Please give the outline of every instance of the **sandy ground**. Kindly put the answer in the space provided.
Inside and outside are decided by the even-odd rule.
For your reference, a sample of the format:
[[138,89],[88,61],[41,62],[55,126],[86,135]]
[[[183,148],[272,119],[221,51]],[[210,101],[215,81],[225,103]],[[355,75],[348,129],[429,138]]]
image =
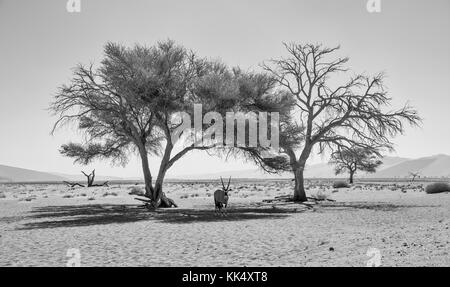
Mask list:
[[71,189],[62,185],[0,185],[0,266],[65,266],[68,261],[67,251],[72,248],[79,249],[81,266],[366,266],[367,262],[375,258],[366,252],[372,247],[379,251],[382,266],[450,266],[450,195],[446,193],[427,195],[423,190],[424,183],[378,184],[357,183],[353,187],[336,190],[330,187],[330,182],[311,182],[308,187],[309,195],[331,199],[336,201],[321,201],[308,208],[304,205],[281,203],[266,203],[261,200],[292,193],[292,181],[269,181],[265,182],[234,182],[230,198],[230,204],[227,217],[214,216],[213,195],[218,183],[168,183],[165,187],[166,194],[177,202],[180,208],[149,212],[129,195],[131,185],[114,185],[107,187]]

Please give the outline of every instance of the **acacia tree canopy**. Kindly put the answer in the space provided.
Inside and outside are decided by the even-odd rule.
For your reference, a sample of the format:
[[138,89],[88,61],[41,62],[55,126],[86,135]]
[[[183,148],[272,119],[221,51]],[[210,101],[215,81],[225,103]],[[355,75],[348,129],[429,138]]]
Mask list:
[[[78,163],[87,164],[96,159],[109,159],[118,164],[126,164],[130,153],[134,152],[140,154],[146,187],[146,193],[155,207],[167,201],[162,191],[163,180],[168,169],[178,160],[192,150],[208,150],[215,147],[218,143],[203,145],[187,144],[177,150],[171,136],[183,123],[177,115],[180,111],[192,115],[194,103],[203,104],[203,112],[214,111],[224,114],[227,110],[239,110],[258,102],[267,92],[273,82],[271,78],[261,74],[243,72],[239,68],[231,69],[219,61],[202,58],[169,40],[150,47],[135,45],[131,49],[115,43],[106,43],[104,50],[104,58],[98,68],[94,69],[93,65],[86,66],[80,65],[75,68],[73,77],[68,85],[63,85],[59,90],[50,108],[58,117],[52,132],[58,127],[70,122],[75,122],[84,135],[84,143],[69,143],[62,146],[60,151],[63,155],[73,158]],[[149,157],[161,157],[159,170],[154,185],[149,165]],[[204,129],[209,124],[203,124]]]
[[376,153],[371,150],[362,148],[352,148],[343,150],[340,149],[332,153],[330,163],[331,164],[335,165],[335,171],[336,175],[346,172],[350,173],[349,174],[349,182],[353,184],[353,177],[357,170],[373,173],[375,172],[377,167],[382,164],[379,153]]
[[[113,43],[106,43],[104,51],[104,59],[95,71],[93,65],[87,66],[79,65],[74,70],[74,75],[69,85],[62,85],[50,108],[59,116],[53,130],[67,122],[76,122],[85,136],[85,143],[70,143],[62,146],[61,154],[74,158],[77,163],[86,164],[95,159],[112,159],[114,163],[126,164],[130,152],[137,152],[141,157],[147,195],[158,207],[162,195],[162,183],[166,171],[180,156],[171,156],[173,148],[170,135],[179,123],[172,122],[172,115],[179,111],[188,110],[197,95],[191,92],[196,82],[215,74],[224,74],[228,70],[221,63],[201,59],[191,52],[169,40],[150,47],[135,45],[132,49]],[[153,185],[148,160],[148,156],[163,156],[155,185]],[[185,147],[180,153],[184,154],[190,150],[197,149],[197,147]],[[198,147],[198,149],[206,149],[210,147]]]

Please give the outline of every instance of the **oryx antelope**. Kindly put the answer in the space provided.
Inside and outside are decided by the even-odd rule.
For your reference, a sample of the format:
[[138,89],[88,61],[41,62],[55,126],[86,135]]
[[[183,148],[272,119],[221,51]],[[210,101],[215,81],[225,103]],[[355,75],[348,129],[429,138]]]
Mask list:
[[226,210],[223,210],[223,207],[227,207],[229,197],[228,192],[232,190],[229,188],[231,180],[231,176],[229,179],[227,186],[225,187],[222,177],[221,176],[222,189],[219,189],[214,192],[215,212],[215,214],[219,214],[226,215]]

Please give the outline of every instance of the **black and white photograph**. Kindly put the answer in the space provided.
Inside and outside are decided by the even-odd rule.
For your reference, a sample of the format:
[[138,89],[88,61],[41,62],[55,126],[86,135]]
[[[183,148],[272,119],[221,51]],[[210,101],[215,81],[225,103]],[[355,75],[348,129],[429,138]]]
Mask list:
[[0,0],[0,267],[106,267],[144,267],[150,275],[154,267],[183,268],[165,279],[185,286],[245,286],[247,282],[276,285],[274,273],[287,267],[450,267],[450,0],[131,0]]

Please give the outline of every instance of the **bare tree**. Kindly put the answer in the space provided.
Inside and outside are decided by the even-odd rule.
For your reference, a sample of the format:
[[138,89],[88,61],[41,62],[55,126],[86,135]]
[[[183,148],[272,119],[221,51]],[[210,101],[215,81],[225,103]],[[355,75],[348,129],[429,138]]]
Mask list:
[[[87,187],[95,187],[104,186],[108,186],[108,181],[105,182],[101,184],[94,184],[95,176],[95,169],[89,174],[87,174],[83,171],[80,172],[87,178]],[[85,186],[79,183],[74,183],[66,181],[62,181],[72,188],[76,186],[85,187]]]
[[87,174],[83,171],[80,172],[85,176],[86,176],[87,180],[87,186],[90,187],[92,186],[95,178],[95,168],[89,175]]
[[86,174],[84,171],[80,171],[87,177],[87,185],[88,187],[101,186],[108,186],[108,181],[105,182],[101,184],[94,184],[95,176],[95,168],[90,174]]
[[338,150],[332,153],[330,163],[336,166],[335,171],[336,175],[341,173],[348,172],[349,174],[349,183],[352,184],[354,175],[358,170],[365,171],[370,173],[374,173],[377,167],[383,163],[380,159],[380,155],[371,150],[362,148],[353,148],[341,150],[340,147]]
[[414,182],[415,179],[420,177],[420,172],[409,172],[409,174],[411,178],[411,182]]
[[[357,147],[369,150],[378,150],[383,148],[392,149],[390,138],[404,131],[404,122],[417,126],[420,121],[417,111],[407,105],[397,110],[385,110],[392,103],[383,85],[383,75],[367,76],[361,74],[348,77],[347,58],[337,58],[333,55],[338,51],[339,47],[331,48],[310,44],[304,45],[292,43],[285,44],[288,54],[288,58],[274,59],[264,64],[263,68],[274,77],[280,88],[292,96],[295,107],[292,119],[281,132],[280,147],[282,153],[286,155],[291,169],[295,176],[294,201],[307,201],[304,185],[304,171],[306,163],[314,147],[318,146],[318,152],[322,153],[327,147],[334,151],[337,147],[344,148]],[[347,79],[342,82],[343,76]]]

